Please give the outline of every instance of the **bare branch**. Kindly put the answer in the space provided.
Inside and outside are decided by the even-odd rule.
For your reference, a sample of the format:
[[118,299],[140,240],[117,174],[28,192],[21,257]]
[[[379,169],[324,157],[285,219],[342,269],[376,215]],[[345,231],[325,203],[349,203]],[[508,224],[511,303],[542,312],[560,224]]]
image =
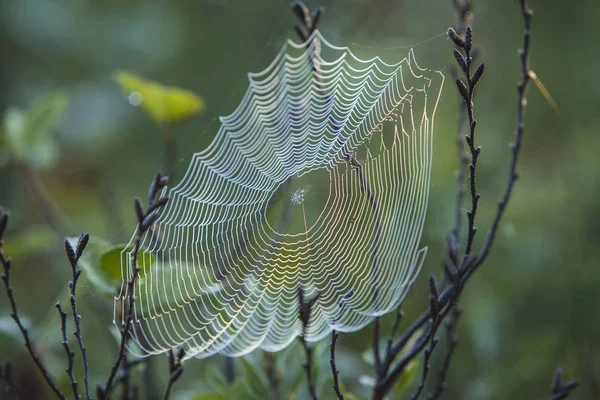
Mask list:
[[138,256],[141,246],[141,241],[144,234],[150,227],[156,217],[158,209],[166,204],[168,200],[162,200],[167,198],[156,199],[156,195],[168,184],[168,178],[157,173],[149,188],[148,199],[148,209],[144,213],[139,199],[134,199],[134,209],[138,220],[138,224],[134,249],[132,253],[132,259],[133,271],[131,276],[127,283],[127,292],[129,296],[125,312],[125,321],[121,329],[121,337],[119,349],[117,356],[111,368],[110,374],[104,386],[97,386],[97,394],[100,399],[107,399],[110,395],[111,389],[118,371],[124,358],[127,340],[133,319],[135,300],[135,286],[140,270],[138,263]]
[[300,286],[298,289],[299,313],[299,317],[302,324],[302,331],[299,339],[303,347],[306,356],[306,360],[303,366],[306,372],[307,379],[307,383],[310,395],[313,400],[317,400],[314,378],[312,375],[312,357],[313,349],[308,344],[305,339],[308,325],[310,321],[311,313],[313,305],[319,297],[318,292],[310,301],[306,301],[303,290]]
[[74,352],[70,348],[67,337],[66,328],[66,320],[67,314],[63,310],[59,301],[55,305],[59,313],[61,321],[62,342],[60,343],[63,345],[65,352],[67,356],[68,364],[66,371],[70,381],[73,393],[75,399],[80,399],[80,397],[77,386],[77,382],[74,375],[73,368],[74,356]]
[[336,366],[335,355],[335,349],[337,340],[339,333],[334,330],[332,330],[330,349],[330,364],[332,372],[334,384],[333,387],[337,397],[339,400],[343,400],[344,397],[339,386],[339,372]]
[[169,371],[170,373],[167,387],[164,394],[163,399],[165,400],[169,399],[171,390],[175,382],[179,379],[183,372],[182,360],[185,354],[184,348],[181,348],[176,356],[171,348],[168,353],[169,365]]
[[11,259],[6,257],[3,250],[2,241],[2,235],[6,227],[8,219],[8,215],[0,208],[0,262],[3,267],[3,271],[2,278],[7,296],[11,307],[11,316],[17,325],[23,338],[27,349],[38,370],[42,373],[45,381],[59,399],[67,399],[58,387],[41,361],[29,336],[28,330],[24,325],[20,318],[16,301],[14,297],[13,291],[10,280],[11,276]]
[[525,114],[527,89],[531,79],[529,64],[531,21],[533,16],[533,12],[527,5],[526,0],[520,0],[521,9],[524,23],[523,38],[523,47],[519,50],[519,54],[521,65],[521,80],[517,86],[518,97],[517,100],[517,112],[515,134],[514,142],[511,146],[511,156],[507,184],[503,195],[500,201],[485,243],[476,263],[468,273],[472,274],[477,267],[486,259],[493,246],[499,224],[510,199],[515,182],[518,178],[517,169],[518,161],[521,148],[525,125]]
[[[89,235],[85,233],[80,236],[76,249],[73,249],[69,241],[65,239],[64,243],[66,254],[72,268],[72,279],[69,283],[70,293],[70,300],[72,311],[72,315],[74,320],[75,330],[74,334],[77,339],[81,353],[84,367],[84,382],[86,398],[91,400],[91,396],[89,390],[89,369],[87,353],[81,332],[80,321],[81,317],[78,313],[76,299],[76,288],[78,280],[81,274],[81,269],[77,269],[77,264],[89,240]],[[71,359],[69,363],[73,363]]]
[[446,334],[446,354],[441,368],[439,374],[438,382],[435,391],[428,396],[429,400],[434,400],[440,397],[446,389],[446,381],[453,354],[457,344],[456,330],[461,313],[462,312],[458,303],[453,309],[451,319],[445,322]]
[[563,385],[562,382],[562,369],[557,369],[553,377],[551,388],[551,395],[550,400],[560,400],[567,399],[573,389],[574,390],[579,384],[578,380],[573,380],[569,381]]

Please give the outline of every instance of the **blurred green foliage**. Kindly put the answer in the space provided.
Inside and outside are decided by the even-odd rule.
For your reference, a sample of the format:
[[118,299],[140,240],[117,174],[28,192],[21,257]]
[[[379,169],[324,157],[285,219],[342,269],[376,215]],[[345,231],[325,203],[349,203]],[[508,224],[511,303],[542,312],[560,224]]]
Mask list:
[[[219,126],[218,116],[230,113],[242,97],[247,83],[246,73],[266,68],[287,37],[293,37],[294,17],[287,11],[288,1],[211,0],[167,2],[130,0],[115,2],[77,1],[66,4],[49,0],[10,0],[0,3],[0,39],[3,46],[1,109],[4,121],[0,138],[0,203],[12,213],[5,245],[7,254],[14,257],[13,283],[19,304],[36,332],[37,343],[62,387],[69,388],[53,302],[68,301],[67,285],[71,272],[56,234],[46,227],[44,217],[19,167],[23,162],[37,170],[49,196],[66,221],[62,237],[88,232],[99,248],[86,250],[79,303],[93,383],[105,379],[117,348],[112,333],[113,291],[120,281],[120,243],[126,243],[135,227],[132,198],[144,194],[154,172],[162,168],[162,136],[147,133],[161,130],[155,125],[182,119],[188,121],[177,126],[177,160],[174,178],[183,175],[192,154],[208,146]],[[599,34],[600,2],[589,0],[573,3],[529,0],[534,11],[531,66],[562,109],[558,115],[534,86],[530,89],[520,176],[493,254],[463,294],[463,314],[446,399],[515,399],[546,398],[553,370],[560,365],[567,376],[577,377],[583,382],[572,399],[600,398],[600,322],[596,316],[600,283],[599,211],[600,173],[598,114],[600,52],[594,51]],[[475,1],[473,29],[487,68],[475,98],[479,141],[482,146],[477,186],[481,193],[478,244],[486,232],[505,182],[510,143],[514,129],[521,21],[517,2]],[[335,44],[348,45],[361,57],[378,56],[395,61],[408,51],[404,46],[435,38],[414,48],[420,64],[444,71],[453,60],[449,41],[438,35],[457,22],[450,1],[350,0],[307,2],[327,8],[320,28]],[[422,243],[430,248],[425,268],[403,305],[406,315],[402,328],[428,304],[426,273],[439,271],[446,244],[444,236],[453,222],[457,157],[455,148],[458,102],[453,85],[446,85],[436,119],[434,168],[427,223]],[[175,389],[175,399],[261,398],[265,390],[265,353],[258,351],[235,363],[236,377],[233,386],[224,383],[222,357],[189,361]],[[370,328],[339,336],[338,367],[347,399],[368,397],[373,370],[362,354],[370,347]],[[3,359],[15,361],[15,376],[30,398],[45,398],[47,393],[4,318],[0,322],[0,351]],[[297,399],[306,399],[302,349],[296,344],[273,357],[281,379],[281,393]],[[156,356],[139,372],[138,381],[145,390],[161,394],[167,378],[166,358]],[[326,343],[319,343],[315,352],[317,385],[324,398],[333,398]],[[126,97],[111,77],[122,69],[153,80],[128,79]],[[399,385],[399,392],[411,393],[421,369],[419,362]],[[142,118],[129,105],[131,92],[144,92],[141,105],[151,118]],[[443,339],[431,361],[438,366],[444,351]],[[9,306],[1,295],[0,310]],[[386,316],[382,332],[392,324]]]
[[62,92],[49,94],[38,100],[25,111],[17,108],[10,108],[5,112],[3,126],[6,144],[13,157],[18,161],[26,162],[39,169],[50,168],[56,161],[58,157],[58,146],[51,133],[57,128],[63,118],[68,105],[68,100],[66,94]]
[[158,124],[168,124],[183,121],[201,112],[204,108],[204,102],[202,98],[189,91],[175,87],[167,87],[151,81],[146,80],[134,74],[124,71],[120,71],[114,74],[115,81],[128,93],[129,101],[132,105],[141,105],[153,121]]

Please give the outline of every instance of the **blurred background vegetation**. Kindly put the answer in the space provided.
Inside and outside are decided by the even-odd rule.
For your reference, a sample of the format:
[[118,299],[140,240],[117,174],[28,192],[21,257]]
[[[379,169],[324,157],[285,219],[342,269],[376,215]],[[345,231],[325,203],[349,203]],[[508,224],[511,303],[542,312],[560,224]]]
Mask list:
[[[0,3],[0,43],[2,51],[0,104],[4,122],[0,139],[0,204],[11,213],[11,221],[5,242],[6,254],[13,257],[13,283],[22,311],[35,331],[39,350],[62,385],[68,387],[54,304],[59,298],[65,303],[70,270],[61,245],[62,238],[85,232],[114,244],[126,242],[135,228],[132,197],[144,196],[153,174],[164,167],[165,145],[171,138],[176,145],[172,183],[182,177],[191,155],[209,145],[219,126],[218,116],[232,113],[247,87],[246,73],[266,67],[293,31],[294,18],[286,0],[93,1],[7,0]],[[600,3],[592,0],[573,2],[529,0],[534,13],[531,66],[561,108],[558,113],[532,84],[530,90],[519,179],[493,254],[463,294],[463,316],[446,399],[527,399],[548,397],[550,380],[556,365],[583,383],[572,399],[600,398],[599,246],[600,140],[598,133],[600,88],[598,51]],[[521,44],[522,21],[517,1],[476,0],[472,25],[487,69],[476,94],[478,141],[483,148],[477,180],[481,197],[478,227],[485,233],[505,183],[516,112],[516,82],[519,77],[517,50]],[[350,46],[359,56],[376,55],[395,61],[404,56],[408,48],[384,49],[428,41],[415,47],[416,57],[429,67],[446,72],[453,61],[451,42],[439,35],[458,22],[450,1],[354,0],[310,0],[309,7],[325,6],[326,13],[320,29],[333,44]],[[453,83],[447,79],[436,121],[432,193],[423,244],[431,248],[421,275],[404,303],[406,325],[428,304],[427,273],[439,271],[446,244],[444,237],[452,223],[455,195],[457,96]],[[189,399],[215,392],[230,398],[265,398],[264,354],[256,353],[235,363],[238,381],[234,389],[223,389],[222,358],[189,361],[175,389],[178,398]],[[110,332],[113,302],[84,274],[79,286],[79,302],[93,383],[106,379],[117,345]],[[197,106],[175,123],[148,117],[114,80],[116,71],[126,71],[166,85],[181,87]],[[341,336],[338,345],[338,366],[344,386],[359,398],[366,397],[371,369],[368,356],[371,328]],[[13,362],[17,382],[33,399],[50,396],[28,358],[7,311],[0,316],[0,360]],[[305,396],[302,353],[294,348],[273,357],[287,388],[299,398]],[[161,393],[167,378],[167,357],[156,357],[144,369],[145,384]],[[332,398],[327,355],[320,355],[322,398]],[[43,210],[37,192],[47,195],[51,208]],[[8,310],[5,295],[1,295],[0,310]]]

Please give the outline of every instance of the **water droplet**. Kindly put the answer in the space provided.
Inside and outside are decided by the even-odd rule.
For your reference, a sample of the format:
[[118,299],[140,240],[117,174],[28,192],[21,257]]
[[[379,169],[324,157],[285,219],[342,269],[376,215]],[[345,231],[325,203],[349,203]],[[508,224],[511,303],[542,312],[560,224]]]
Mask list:
[[133,106],[137,106],[136,107],[141,105],[143,98],[142,94],[140,92],[136,91],[129,93],[128,99],[129,103]]

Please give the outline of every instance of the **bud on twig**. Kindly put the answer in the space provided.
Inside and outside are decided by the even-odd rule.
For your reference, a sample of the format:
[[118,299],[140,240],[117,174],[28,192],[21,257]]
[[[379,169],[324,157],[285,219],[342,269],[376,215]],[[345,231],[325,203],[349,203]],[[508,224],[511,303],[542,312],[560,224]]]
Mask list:
[[77,260],[73,247],[67,239],[64,240],[64,245],[67,257],[72,267],[75,267]]
[[559,369],[557,369],[553,377],[551,388],[552,393],[554,393],[561,389],[562,371],[559,367]]
[[290,6],[292,10],[296,16],[300,21],[302,21],[306,28],[310,29],[310,26],[309,26],[311,22],[310,17],[310,13],[308,9],[304,3],[300,1],[294,1]]
[[468,72],[468,68],[467,63],[464,57],[457,49],[453,49],[453,53],[457,62],[464,73],[467,74]]
[[154,223],[158,216],[158,213],[154,213],[145,218],[141,224],[141,227],[142,231],[145,231]]
[[162,176],[159,181],[159,183],[160,189],[165,188],[163,187],[167,186],[169,180],[168,176]]
[[306,41],[308,38],[308,33],[305,28],[301,25],[299,24],[295,24],[294,28],[297,34],[298,34],[302,41]]
[[148,212],[151,212],[161,207],[166,204],[169,200],[169,197],[165,196],[156,201],[151,204],[148,210]]
[[138,223],[142,223],[144,219],[144,213],[142,207],[141,201],[136,197],[134,200],[134,205],[136,216],[138,220]]
[[4,213],[0,210],[0,215],[1,213],[0,220],[0,240],[1,240],[5,231],[7,225],[8,219],[8,214]]
[[447,32],[447,33],[449,37],[455,44],[456,45],[462,48],[466,47],[465,46],[465,43],[463,39],[459,36],[453,28],[449,28]]
[[472,86],[474,87],[476,86],[484,71],[484,67],[485,67],[484,63],[481,63],[476,69],[471,78]]
[[89,234],[85,233],[82,233],[77,244],[76,249],[76,253],[77,259],[79,259],[83,253],[89,241]]
[[469,97],[468,90],[464,83],[459,79],[456,79],[456,82],[457,88],[460,94],[467,103],[469,101]]
[[465,33],[464,47],[467,52],[468,52],[471,50],[472,44],[472,32],[471,27],[467,27]]
[[317,8],[312,14],[312,29],[313,31],[317,29],[319,23],[322,16],[324,12],[324,8],[322,7]]

